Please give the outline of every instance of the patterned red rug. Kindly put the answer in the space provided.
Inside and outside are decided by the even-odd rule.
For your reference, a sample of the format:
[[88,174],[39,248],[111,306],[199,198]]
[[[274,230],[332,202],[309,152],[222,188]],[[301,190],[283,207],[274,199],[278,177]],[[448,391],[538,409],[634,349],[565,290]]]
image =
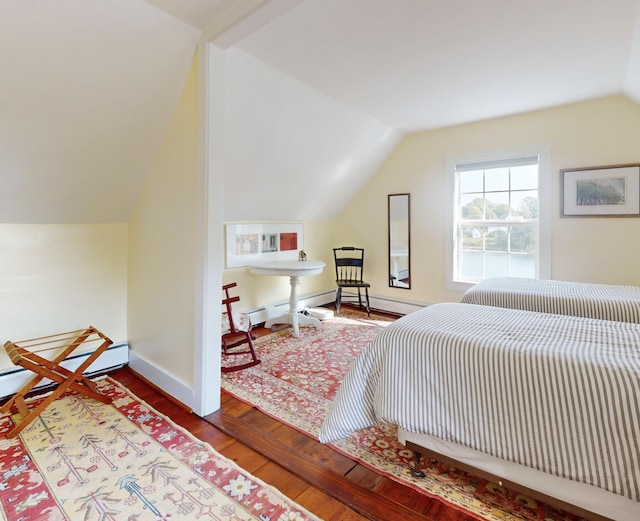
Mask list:
[[[260,365],[239,372],[223,374],[222,386],[225,391],[317,440],[319,429],[342,379],[352,361],[381,329],[389,324],[389,320],[367,319],[366,314],[343,309],[341,316],[323,322],[323,328],[302,327],[298,339],[293,338],[289,328],[258,338],[256,348],[262,361]],[[339,452],[379,473],[440,500],[476,519],[494,521],[575,521],[575,517],[494,484],[435,462],[423,463],[426,478],[413,478],[407,470],[414,454],[397,441],[395,425],[384,425],[360,431],[331,446]]]
[[[9,414],[0,416],[0,521],[47,521],[84,520],[121,521],[144,520],[163,521],[192,519],[207,520],[304,521],[319,520],[272,487],[260,481],[163,416],[110,378],[97,380],[100,391],[114,399],[109,406],[76,393],[68,393],[54,402],[15,438],[5,438],[13,422]],[[28,403],[35,406],[37,399]]]

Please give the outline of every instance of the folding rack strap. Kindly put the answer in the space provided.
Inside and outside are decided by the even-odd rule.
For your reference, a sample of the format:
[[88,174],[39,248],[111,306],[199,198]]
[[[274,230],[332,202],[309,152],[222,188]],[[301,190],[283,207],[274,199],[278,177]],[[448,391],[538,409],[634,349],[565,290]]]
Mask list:
[[[84,377],[83,374],[90,365],[112,344],[111,340],[91,325],[86,329],[57,334],[23,341],[16,343],[8,341],[3,345],[12,362],[36,374],[25,386],[0,408],[0,412],[4,413],[16,408],[21,420],[14,419],[17,423],[7,436],[14,437],[45,410],[51,403],[67,390],[74,390],[104,403],[110,403],[111,399],[99,393],[94,382]],[[43,400],[33,410],[29,410],[24,398],[45,377],[57,383],[57,388]],[[100,342],[99,346],[73,371],[61,366],[62,362],[81,345],[91,342]],[[53,360],[37,354],[50,351],[59,351]]]

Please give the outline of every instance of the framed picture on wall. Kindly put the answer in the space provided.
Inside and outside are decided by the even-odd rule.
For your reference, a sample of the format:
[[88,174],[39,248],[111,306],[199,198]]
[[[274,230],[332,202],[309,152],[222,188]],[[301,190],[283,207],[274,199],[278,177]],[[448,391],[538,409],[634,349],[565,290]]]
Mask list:
[[561,169],[562,213],[562,217],[640,217],[640,164],[627,164],[623,165],[569,169]]
[[303,249],[304,238],[303,233],[303,225],[299,223],[230,223],[225,225],[226,243],[226,268],[242,267],[258,262],[267,262],[281,260],[298,260],[298,251]]

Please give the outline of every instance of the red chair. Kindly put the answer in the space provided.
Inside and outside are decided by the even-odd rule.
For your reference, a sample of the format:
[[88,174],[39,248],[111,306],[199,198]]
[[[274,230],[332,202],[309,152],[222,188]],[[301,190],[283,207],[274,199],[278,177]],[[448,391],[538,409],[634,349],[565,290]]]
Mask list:
[[[237,286],[235,282],[223,286],[224,297],[222,301],[223,308],[222,319],[222,345],[223,353],[228,356],[245,355],[251,355],[251,360],[241,364],[221,367],[223,373],[236,371],[248,368],[256,365],[261,362],[257,356],[253,342],[255,338],[252,334],[252,325],[249,315],[232,311],[231,304],[240,300],[238,296],[231,297],[229,293],[230,289]],[[246,343],[249,349],[241,350],[236,350],[235,348]]]

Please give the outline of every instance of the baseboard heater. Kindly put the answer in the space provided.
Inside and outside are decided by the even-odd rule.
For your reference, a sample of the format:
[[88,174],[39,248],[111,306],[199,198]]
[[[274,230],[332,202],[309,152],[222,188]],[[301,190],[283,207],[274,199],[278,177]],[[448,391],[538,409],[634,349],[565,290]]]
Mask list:
[[[114,368],[128,364],[129,360],[129,347],[127,342],[110,346],[87,370],[84,374],[88,376]],[[20,367],[12,367],[0,371],[0,398],[5,398],[14,394],[24,387],[35,375],[32,372]],[[61,365],[67,369],[74,371],[90,354],[90,352],[85,352],[67,358]],[[50,379],[45,379],[34,389],[40,389],[53,383]]]
[[[331,291],[304,297],[301,297],[298,302],[299,309],[310,307],[322,306],[330,303],[335,300],[335,291]],[[251,319],[252,324],[256,325],[265,322],[267,315],[265,308],[261,307],[247,312]],[[283,314],[287,312],[289,308],[289,301],[274,304],[273,307]]]
[[[424,308],[427,305],[397,300],[386,297],[377,297],[370,294],[370,308],[397,315],[404,315]],[[323,306],[335,302],[335,291],[331,291],[299,298],[299,308]],[[264,307],[248,311],[253,325],[264,323],[266,319],[266,312]],[[288,301],[278,303],[273,306],[282,313],[286,313],[289,307]],[[343,292],[343,295],[353,296],[357,297],[357,293]]]

